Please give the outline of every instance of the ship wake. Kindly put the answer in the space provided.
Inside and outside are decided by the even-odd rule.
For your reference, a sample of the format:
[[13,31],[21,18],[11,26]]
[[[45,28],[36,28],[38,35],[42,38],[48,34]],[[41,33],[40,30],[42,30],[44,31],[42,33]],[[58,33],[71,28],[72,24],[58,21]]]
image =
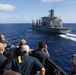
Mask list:
[[63,34],[59,35],[60,37],[71,40],[75,42],[76,42],[76,34],[71,34],[69,33],[65,35]]

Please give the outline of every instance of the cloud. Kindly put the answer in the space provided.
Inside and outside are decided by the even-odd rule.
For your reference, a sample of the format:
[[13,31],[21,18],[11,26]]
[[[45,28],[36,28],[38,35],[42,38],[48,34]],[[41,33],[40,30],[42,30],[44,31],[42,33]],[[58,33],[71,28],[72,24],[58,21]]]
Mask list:
[[43,2],[48,2],[46,3],[51,2],[59,2],[64,0],[40,0]]
[[15,6],[8,4],[0,4],[0,11],[3,12],[10,12],[15,10]]

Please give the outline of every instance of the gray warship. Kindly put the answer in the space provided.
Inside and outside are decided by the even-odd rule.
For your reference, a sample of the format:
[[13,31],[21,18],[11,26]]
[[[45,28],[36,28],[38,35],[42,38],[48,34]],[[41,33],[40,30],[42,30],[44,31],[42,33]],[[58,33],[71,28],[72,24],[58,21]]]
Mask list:
[[37,30],[42,31],[49,33],[61,34],[65,34],[71,32],[72,30],[72,29],[68,27],[64,27],[61,19],[55,16],[54,15],[54,9],[53,9],[49,11],[49,15],[47,16],[41,17],[41,19],[37,19],[36,22],[33,20],[32,21],[32,28]]

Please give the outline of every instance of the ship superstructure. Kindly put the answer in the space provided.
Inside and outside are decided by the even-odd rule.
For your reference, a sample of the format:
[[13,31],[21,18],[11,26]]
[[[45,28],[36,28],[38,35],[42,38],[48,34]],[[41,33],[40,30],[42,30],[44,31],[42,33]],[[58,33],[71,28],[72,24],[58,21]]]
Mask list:
[[65,34],[71,32],[72,29],[67,27],[63,27],[63,24],[61,19],[55,16],[54,15],[54,10],[53,9],[49,11],[49,16],[45,17],[47,16],[41,17],[42,18],[38,20],[37,18],[36,23],[33,19],[32,24],[32,26],[34,29],[38,29],[46,32],[52,33]]

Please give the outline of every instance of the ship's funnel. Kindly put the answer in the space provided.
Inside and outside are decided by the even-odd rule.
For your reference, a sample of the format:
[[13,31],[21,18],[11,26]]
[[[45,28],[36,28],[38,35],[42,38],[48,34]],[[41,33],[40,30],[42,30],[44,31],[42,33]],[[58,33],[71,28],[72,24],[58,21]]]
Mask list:
[[54,10],[52,8],[51,13],[51,17],[54,17]]
[[53,9],[49,11],[50,18],[53,19],[54,19],[54,10]]

